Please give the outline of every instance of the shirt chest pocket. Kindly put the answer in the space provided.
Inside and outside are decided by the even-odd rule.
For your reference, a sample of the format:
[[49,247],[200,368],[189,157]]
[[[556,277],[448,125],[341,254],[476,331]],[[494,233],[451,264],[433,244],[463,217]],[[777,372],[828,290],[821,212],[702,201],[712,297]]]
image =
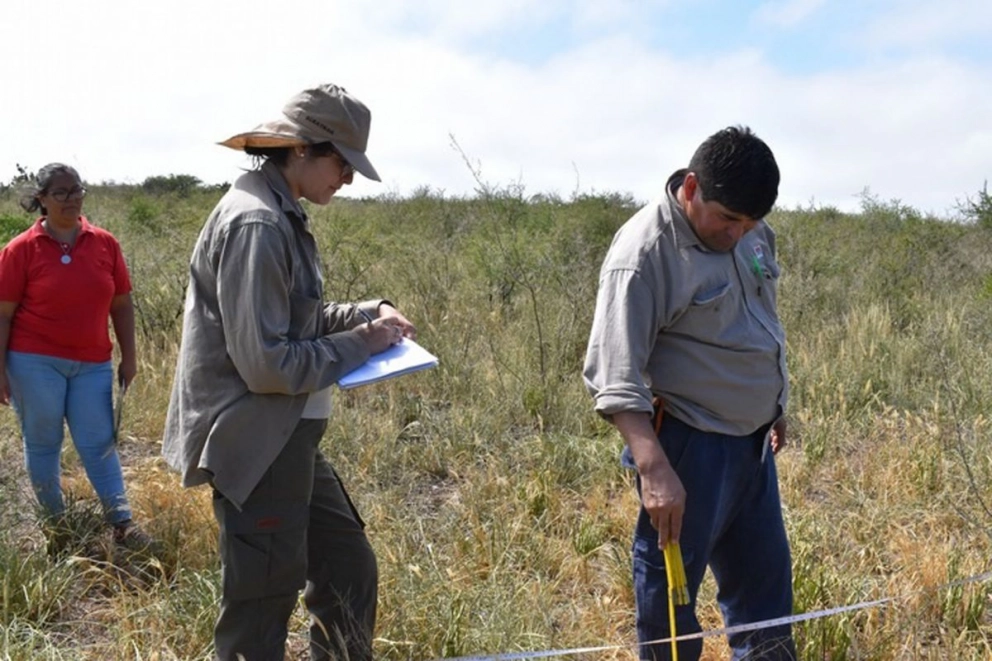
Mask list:
[[694,293],[682,314],[670,327],[667,331],[689,336],[705,342],[715,341],[725,334],[726,328],[732,324],[735,317],[736,297],[732,295],[733,287],[729,281],[713,285],[703,286]]
[[289,335],[291,340],[307,340],[316,339],[320,334],[323,306],[322,299],[294,292],[290,294],[290,316]]
[[718,308],[730,289],[730,284],[726,282],[714,286],[702,288],[694,294],[691,300],[690,308],[700,308],[714,307]]

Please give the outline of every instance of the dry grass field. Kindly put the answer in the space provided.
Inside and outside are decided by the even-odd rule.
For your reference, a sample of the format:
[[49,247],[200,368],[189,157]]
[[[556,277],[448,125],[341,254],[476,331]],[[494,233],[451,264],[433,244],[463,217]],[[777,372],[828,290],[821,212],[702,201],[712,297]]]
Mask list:
[[[376,658],[396,661],[585,646],[613,647],[583,658],[635,660],[629,546],[637,505],[629,475],[619,467],[620,437],[592,413],[580,376],[600,262],[613,233],[637,206],[623,196],[531,197],[518,188],[481,188],[473,199],[451,199],[427,189],[404,199],[340,200],[312,212],[327,269],[327,293],[340,301],[387,295],[418,325],[421,343],[441,358],[439,368],[336,395],[335,410],[323,444],[368,524],[381,572]],[[992,570],[992,420],[992,229],[943,221],[867,197],[857,215],[826,209],[779,210],[773,216],[784,274],[778,299],[789,346],[791,444],[779,457],[779,471],[793,555],[797,614],[886,597],[891,603],[796,625],[803,660],[987,660],[992,658],[992,581],[952,582]],[[83,212],[119,237],[132,272],[138,315],[140,373],[127,399],[121,445],[129,493],[142,522],[166,547],[161,563],[114,563],[85,478],[69,443],[64,456],[64,480],[80,536],[76,552],[58,561],[47,557],[25,477],[20,440],[12,410],[0,411],[0,660],[208,659],[219,594],[216,530],[205,489],[184,490],[160,458],[161,435],[179,336],[187,260],[197,232],[219,191],[146,192],[137,187],[92,186]],[[0,240],[28,222],[8,192],[0,196]],[[700,600],[704,626],[722,626],[709,577]],[[307,659],[303,608],[295,616],[290,644],[294,658]],[[706,660],[726,658],[726,646],[718,637],[706,642]]]

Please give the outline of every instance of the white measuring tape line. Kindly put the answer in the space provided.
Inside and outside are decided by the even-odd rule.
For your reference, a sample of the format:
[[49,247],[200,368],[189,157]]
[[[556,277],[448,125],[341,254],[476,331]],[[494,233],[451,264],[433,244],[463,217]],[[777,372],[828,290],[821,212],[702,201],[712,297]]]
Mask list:
[[[896,600],[895,596],[881,599],[861,602],[854,604],[745,624],[676,636],[674,641],[684,641],[740,633],[822,618],[847,612],[883,606]],[[434,661],[517,661],[625,649],[631,645],[609,645],[600,646],[512,653],[501,653],[442,658]],[[939,590],[992,579],[992,571],[950,582],[932,589]],[[642,646],[670,643],[674,638],[669,637],[636,644]]]

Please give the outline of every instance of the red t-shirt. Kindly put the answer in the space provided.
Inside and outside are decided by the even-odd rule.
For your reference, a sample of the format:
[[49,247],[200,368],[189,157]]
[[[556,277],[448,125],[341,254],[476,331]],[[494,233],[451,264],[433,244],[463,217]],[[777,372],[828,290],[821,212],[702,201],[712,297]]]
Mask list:
[[111,359],[112,347],[107,325],[112,298],[131,292],[130,278],[120,246],[112,234],[89,223],[85,217],[81,217],[81,226],[75,244],[68,253],[71,260],[68,264],[62,262],[64,252],[61,244],[44,231],[40,217],[33,226],[10,241],[0,252],[0,301],[17,303],[7,348],[14,351],[39,354],[86,362],[103,362]]

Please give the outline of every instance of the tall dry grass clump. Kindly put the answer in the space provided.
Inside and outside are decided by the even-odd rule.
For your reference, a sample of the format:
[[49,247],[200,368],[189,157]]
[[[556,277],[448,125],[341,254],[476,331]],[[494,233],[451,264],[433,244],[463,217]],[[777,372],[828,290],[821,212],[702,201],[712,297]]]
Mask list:
[[[379,558],[381,578],[377,658],[400,660],[579,646],[616,646],[593,658],[635,660],[629,546],[637,504],[629,475],[619,467],[620,437],[592,412],[580,375],[600,264],[614,232],[637,206],[623,196],[528,197],[520,187],[481,187],[472,199],[454,199],[426,189],[406,198],[344,199],[311,212],[327,269],[326,292],[337,301],[387,295],[418,325],[420,342],[441,358],[439,368],[338,395],[323,447],[358,503]],[[888,597],[888,605],[803,623],[795,628],[803,659],[991,659],[990,582],[952,583],[992,569],[992,465],[987,408],[992,392],[991,234],[985,228],[937,221],[900,206],[867,199],[861,214],[843,214],[831,209],[780,211],[773,216],[784,273],[779,298],[790,351],[792,443],[778,460],[793,557],[797,613]],[[33,515],[13,413],[0,411],[3,490],[0,494],[0,646],[6,659],[208,659],[219,590],[214,525],[207,490],[182,490],[157,455],[180,333],[187,260],[197,233],[219,191],[149,194],[129,187],[93,187],[85,212],[120,239],[133,274],[142,368],[127,401],[122,449],[131,499],[148,529],[166,545],[163,559],[147,567],[119,567],[89,546],[62,560],[48,559]],[[66,484],[78,502],[78,524],[100,542],[100,526],[87,513],[93,499],[71,449],[64,458]],[[721,626],[712,581],[706,579],[699,609],[705,627]],[[299,609],[289,645],[304,659],[306,619]],[[725,658],[727,648],[717,638],[707,642],[705,659]],[[0,198],[0,217],[18,220],[12,199]]]

